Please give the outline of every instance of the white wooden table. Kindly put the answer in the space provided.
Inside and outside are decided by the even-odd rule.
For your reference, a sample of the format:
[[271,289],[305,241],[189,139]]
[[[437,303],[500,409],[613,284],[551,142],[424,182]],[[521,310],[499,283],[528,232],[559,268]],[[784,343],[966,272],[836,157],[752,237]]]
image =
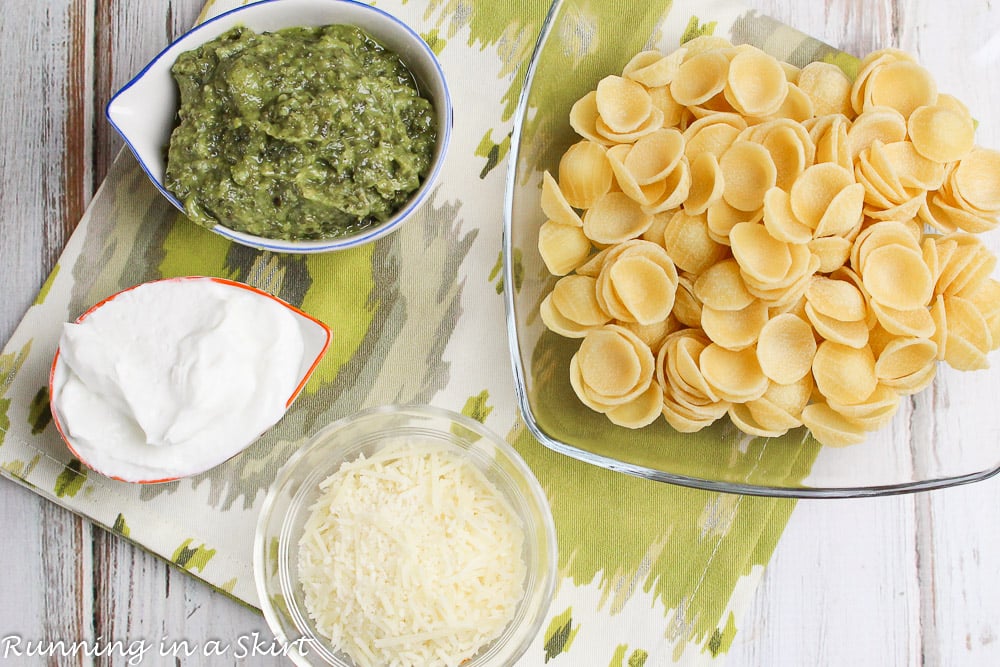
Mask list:
[[[729,665],[1000,665],[1000,477],[979,484],[921,495],[857,501],[800,501],[730,652]],[[4,137],[0,145],[0,287],[0,341],[6,341],[37,292],[121,145],[102,116],[105,102],[149,58],[194,21],[203,0],[4,0],[0,16],[0,116]],[[213,640],[271,641],[262,617],[142,551],[13,484],[0,480],[0,664],[4,638],[86,640],[186,640],[197,646]],[[749,6],[859,55],[883,46],[897,46],[915,53],[934,73],[942,89],[964,99],[980,122],[978,142],[1000,148],[1000,88],[988,63],[1000,59],[1000,7],[990,2],[919,0],[745,0]],[[48,664],[122,664],[126,661],[80,657]],[[239,664],[283,665],[281,658],[256,656]],[[176,664],[236,664],[231,656]],[[150,658],[141,664],[175,664],[174,659]]]

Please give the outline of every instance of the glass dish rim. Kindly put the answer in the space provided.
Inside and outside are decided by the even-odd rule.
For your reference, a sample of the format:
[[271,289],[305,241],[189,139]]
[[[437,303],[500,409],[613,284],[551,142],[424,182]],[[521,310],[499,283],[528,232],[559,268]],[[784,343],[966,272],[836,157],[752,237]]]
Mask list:
[[605,469],[659,482],[716,492],[778,498],[803,499],[839,499],[893,496],[953,487],[985,480],[1000,473],[1000,462],[994,467],[965,474],[893,484],[854,487],[846,486],[817,487],[793,486],[786,487],[722,481],[673,473],[594,453],[548,435],[537,422],[528,397],[525,369],[521,359],[514,294],[514,276],[512,235],[514,194],[524,121],[528,107],[528,99],[542,52],[565,0],[553,0],[533,49],[514,113],[503,201],[503,230],[502,239],[504,300],[508,345],[518,407],[527,428],[541,444],[553,451]]
[[[552,511],[543,487],[534,472],[514,446],[484,424],[456,411],[428,404],[406,403],[380,405],[359,410],[322,426],[304,440],[280,467],[266,493],[256,519],[252,544],[252,574],[258,597],[258,606],[269,628],[288,650],[285,654],[292,662],[303,667],[312,665],[307,656],[298,650],[295,637],[288,637],[278,618],[274,604],[265,594],[269,587],[265,551],[265,533],[279,495],[287,482],[287,475],[309,454],[324,442],[329,434],[362,419],[383,416],[410,414],[447,420],[476,434],[488,442],[512,469],[500,468],[513,484],[524,483],[524,500],[530,506],[538,509],[537,526],[544,536],[544,540],[539,540],[537,548],[540,552],[539,565],[545,567],[536,591],[526,590],[524,595],[537,599],[541,608],[528,607],[528,614],[519,612],[514,619],[521,617],[535,626],[534,631],[520,638],[520,644],[514,645],[517,655],[522,656],[541,631],[555,597],[558,580],[558,536]],[[282,516],[280,530],[283,535],[287,529],[287,518]],[[461,450],[469,449],[468,445],[457,445]],[[515,633],[509,639],[516,642],[518,638]]]

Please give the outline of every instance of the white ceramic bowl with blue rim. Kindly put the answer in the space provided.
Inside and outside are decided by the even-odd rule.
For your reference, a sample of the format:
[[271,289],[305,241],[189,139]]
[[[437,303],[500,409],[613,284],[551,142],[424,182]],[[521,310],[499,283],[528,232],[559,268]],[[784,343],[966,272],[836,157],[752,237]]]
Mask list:
[[287,253],[312,253],[346,249],[370,242],[391,232],[406,220],[424,201],[440,173],[449,144],[453,121],[451,98],[442,69],[431,49],[417,33],[403,22],[380,9],[351,0],[261,0],[214,17],[186,33],[161,52],[109,101],[106,111],[109,121],[123,138],[152,182],[173,205],[183,212],[183,205],[163,185],[166,168],[165,148],[175,125],[179,99],[178,90],[170,70],[179,54],[198,47],[240,24],[259,32],[274,31],[289,27],[347,24],[361,28],[386,48],[397,54],[413,75],[422,94],[429,98],[434,107],[438,135],[429,173],[420,186],[390,219],[350,235],[327,239],[291,241],[261,237],[216,225],[212,231],[246,246]]

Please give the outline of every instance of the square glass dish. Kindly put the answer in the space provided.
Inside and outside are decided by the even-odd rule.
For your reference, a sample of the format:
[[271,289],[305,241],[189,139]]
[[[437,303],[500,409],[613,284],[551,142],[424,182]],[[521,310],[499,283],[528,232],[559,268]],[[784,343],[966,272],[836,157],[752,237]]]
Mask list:
[[[556,451],[598,466],[655,480],[717,491],[781,497],[818,498],[878,496],[940,488],[985,479],[1000,471],[1000,411],[993,406],[1000,391],[1000,376],[994,368],[962,373],[940,362],[933,383],[915,395],[903,396],[894,418],[859,444],[837,448],[820,445],[804,427],[794,428],[779,438],[754,437],[740,432],[726,416],[700,431],[680,434],[661,417],[641,429],[627,429],[582,405],[570,384],[570,362],[581,341],[549,332],[539,314],[540,305],[558,279],[549,273],[538,251],[539,228],[547,220],[540,205],[544,171],[557,175],[560,156],[581,138],[569,125],[570,108],[606,75],[620,73],[635,53],[652,48],[668,54],[694,35],[714,33],[736,44],[750,43],[797,67],[817,59],[849,66],[857,60],[770,19],[735,7],[727,1],[704,3],[685,0],[621,3],[555,0],[540,33],[515,117],[505,201],[504,278],[508,333],[518,401],[526,425],[541,443]],[[982,235],[984,244],[997,253],[996,232]]]

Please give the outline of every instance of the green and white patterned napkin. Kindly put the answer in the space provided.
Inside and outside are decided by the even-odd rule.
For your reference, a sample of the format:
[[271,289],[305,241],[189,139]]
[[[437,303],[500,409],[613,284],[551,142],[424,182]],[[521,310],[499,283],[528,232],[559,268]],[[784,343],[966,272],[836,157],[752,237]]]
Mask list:
[[[415,26],[439,56],[454,97],[455,131],[443,176],[429,201],[404,228],[377,243],[341,253],[307,256],[275,254],[234,245],[182,218],[153,187],[130,154],[120,155],[52,273],[0,356],[0,465],[5,476],[127,538],[252,606],[257,604],[251,570],[251,546],[257,510],[276,471],[305,438],[329,422],[369,406],[392,403],[427,403],[464,412],[505,436],[519,450],[545,487],[558,528],[560,581],[548,622],[520,664],[590,665],[701,664],[725,654],[795,503],[787,501],[716,494],[651,482],[593,467],[551,452],[535,442],[518,418],[505,331],[500,264],[504,178],[514,109],[530,55],[549,5],[539,0],[378,0],[375,4]],[[62,324],[111,293],[140,282],[163,277],[198,274],[238,279],[273,293],[330,324],[334,344],[295,405],[281,422],[240,456],[199,477],[161,485],[139,486],[109,480],[82,467],[61,443],[48,413],[47,376]],[[673,39],[712,32],[762,46],[781,57],[809,60],[833,51],[798,33],[723,0],[674,0],[670,20],[682,28]],[[584,20],[614,11],[614,3],[581,2],[578,8]],[[214,0],[206,9],[206,17],[244,3],[238,0]]]

